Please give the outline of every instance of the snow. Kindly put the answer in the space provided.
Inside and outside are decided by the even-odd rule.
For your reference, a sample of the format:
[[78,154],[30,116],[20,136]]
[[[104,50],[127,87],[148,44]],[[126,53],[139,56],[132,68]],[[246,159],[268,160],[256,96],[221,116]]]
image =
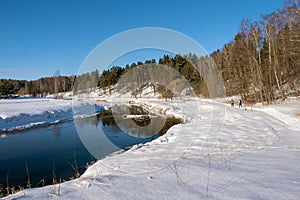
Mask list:
[[[300,101],[296,100],[292,102],[264,107],[260,106],[233,108],[223,103],[226,99],[211,100],[195,98],[174,100],[169,102],[148,98],[136,100],[141,105],[160,114],[184,118],[183,124],[173,126],[166,134],[148,143],[136,145],[126,152],[107,157],[90,166],[80,178],[59,184],[39,188],[27,189],[2,199],[157,199],[298,199],[300,194],[300,117],[296,114],[300,107]],[[20,113],[43,116],[51,111],[65,113],[69,112],[70,106],[68,100],[40,100],[26,100],[20,107],[20,101],[0,101],[2,120],[12,119]],[[54,106],[48,110],[45,104]],[[18,111],[16,104],[21,108],[25,110]],[[1,120],[1,128],[3,129],[4,124]]]
[[[115,106],[115,105],[110,102],[96,102],[94,98],[92,98],[88,101],[83,102],[78,100],[69,99],[54,99],[49,97],[47,98],[28,98],[6,99],[0,99],[0,131],[5,132],[9,131],[20,130],[48,124],[57,123],[75,118],[81,118],[95,113],[95,102],[99,105],[104,107],[104,110],[107,110]],[[68,96],[68,93],[59,95]]]
[[72,105],[72,100],[68,99],[62,99],[40,98],[21,98],[17,99],[0,99],[0,131],[7,131],[12,130],[29,128],[35,126],[51,123],[56,123],[60,121],[71,119],[73,118]]
[[282,104],[274,106],[274,105],[264,108],[263,111],[268,114],[273,116],[285,123],[289,126],[294,127],[300,129],[299,116],[298,117],[296,116],[300,114],[300,101],[295,101],[297,102],[285,103],[285,102]]

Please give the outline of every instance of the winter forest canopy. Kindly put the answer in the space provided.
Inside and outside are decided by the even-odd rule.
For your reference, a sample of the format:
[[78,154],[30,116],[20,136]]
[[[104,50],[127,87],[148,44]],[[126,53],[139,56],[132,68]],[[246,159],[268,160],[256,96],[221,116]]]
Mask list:
[[[51,77],[43,78],[34,81],[18,80],[0,80],[0,96],[5,97],[15,95],[21,95],[44,96],[48,94],[56,94],[61,92],[82,90],[91,87],[109,87],[117,83],[122,76],[132,69],[144,64],[150,64],[155,65],[160,64],[168,66],[180,73],[187,79],[197,95],[209,97],[209,93],[203,74],[198,72],[194,67],[195,63],[203,63],[199,66],[206,68],[208,60],[213,60],[217,67],[223,79],[227,95],[241,95],[243,98],[253,102],[271,102],[278,99],[284,99],[289,96],[300,96],[300,17],[299,0],[286,2],[285,7],[270,14],[262,15],[261,20],[253,22],[246,19],[242,21],[238,31],[233,40],[211,54],[209,58],[200,58],[195,55],[177,55],[173,57],[166,55],[161,58],[157,61],[155,59],[129,64],[124,67],[114,66],[110,69],[99,72],[98,70],[77,76],[61,76],[57,72]],[[80,85],[75,84],[80,81]]]
[[243,20],[240,26],[239,31],[236,35],[233,41],[228,43],[220,50],[215,51],[211,55],[222,74],[228,95],[240,94],[245,98],[251,98],[257,102],[264,101],[271,102],[276,99],[284,99],[289,95],[300,95],[300,16],[299,1],[290,1],[285,4],[285,8],[268,15],[263,15],[261,20],[257,22],[251,22],[248,20]]

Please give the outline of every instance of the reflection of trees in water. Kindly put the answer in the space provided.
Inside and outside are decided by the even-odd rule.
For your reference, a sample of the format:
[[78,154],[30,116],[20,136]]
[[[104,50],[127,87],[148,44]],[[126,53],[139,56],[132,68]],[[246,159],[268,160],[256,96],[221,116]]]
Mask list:
[[130,114],[133,115],[147,115],[150,113],[148,112],[141,107],[142,106],[131,105],[129,109],[130,110]]
[[112,115],[107,115],[103,116],[100,114],[97,115],[88,117],[88,118],[79,119],[75,119],[77,124],[79,128],[82,128],[87,125],[85,124],[90,124],[97,128],[99,125],[100,120],[102,124],[104,126],[115,126],[116,124],[116,123]]
[[182,122],[181,119],[177,118],[172,117],[174,118],[167,118],[166,123],[165,121],[164,127],[160,130],[158,135],[161,136],[165,134],[168,130],[170,128],[174,125],[179,124]]
[[[156,116],[156,117],[149,120],[141,121],[137,123],[142,123],[146,124],[146,125],[138,127],[132,127],[130,122],[132,121],[137,122],[133,119],[123,119],[122,123],[118,125],[122,126],[122,130],[131,135],[139,138],[144,137],[149,137],[157,135],[160,136],[164,135],[168,130],[170,128],[174,125],[179,124],[181,123],[181,119],[177,118],[165,118],[160,116]],[[162,128],[160,123],[163,121],[165,122],[163,126],[162,125]],[[152,119],[152,122],[151,126],[147,126],[150,122]],[[153,133],[155,132],[153,131],[159,131],[157,132]]]
[[97,128],[99,124],[100,116],[96,115],[95,116],[91,116],[86,118],[76,119],[74,120],[76,124],[79,129],[83,129],[87,124],[90,124],[96,127]]
[[[130,110],[130,115],[147,115],[150,113],[142,108],[143,107],[132,105],[129,110]],[[131,119],[136,125],[141,126],[146,126],[150,124],[151,120],[150,118],[140,117],[142,118],[133,118]]]
[[58,138],[59,138],[61,134],[61,130],[59,125],[57,124],[56,123],[53,127],[53,135]]
[[[153,114],[151,118],[146,117],[150,113],[142,108],[143,107],[132,105],[130,106],[124,105],[120,106],[119,105],[113,114],[111,110],[99,113],[100,114],[83,119],[79,119],[76,124],[80,127],[84,127],[86,123],[90,124],[97,128],[101,120],[101,122],[103,127],[110,126],[118,126],[125,133],[139,138],[144,137],[150,137],[156,135],[160,136],[165,134],[170,127],[177,124],[181,123],[181,119],[175,118],[166,118],[166,116],[160,116]],[[139,115],[145,115],[141,119],[135,118],[126,119],[122,118],[122,114]]]
[[116,124],[116,123],[113,116],[106,116],[101,118],[102,124],[104,126],[115,126]]
[[[142,137],[150,137],[156,134],[161,130],[162,126],[161,122],[165,122],[165,118],[157,116],[154,118],[143,121],[137,121],[134,119],[121,119],[123,118],[118,119],[118,126],[126,133],[135,137],[141,138]],[[151,125],[150,123],[151,121]]]
[[93,116],[90,118],[90,122],[93,126],[98,127],[99,121],[99,115],[95,115],[97,116]]
[[148,118],[142,119],[138,119],[132,118],[131,120],[136,124],[139,126],[146,126],[150,124],[151,122],[151,118],[150,117]]
[[[151,116],[150,116],[148,111],[143,108],[142,106],[134,105],[123,105],[121,104],[114,108],[112,111],[117,124],[122,131],[132,136],[140,138],[151,137],[157,134],[162,128],[165,122],[166,118],[165,116],[158,116],[151,112]],[[125,117],[123,117],[127,115],[131,115],[129,118]]]

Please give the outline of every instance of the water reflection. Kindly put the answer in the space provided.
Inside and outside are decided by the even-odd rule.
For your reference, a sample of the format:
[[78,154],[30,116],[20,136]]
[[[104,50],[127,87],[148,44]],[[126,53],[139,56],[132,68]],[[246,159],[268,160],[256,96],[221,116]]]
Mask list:
[[91,121],[90,119],[91,124],[95,126],[97,128],[99,123],[100,117],[101,116],[98,115],[91,117]]
[[[123,132],[134,137],[141,138],[147,138],[152,137],[158,134],[163,128],[167,119],[166,116],[162,115],[158,115],[153,113],[150,113],[142,108],[138,106],[119,105],[113,109],[112,112],[117,125],[118,125]],[[131,117],[126,117],[126,116],[130,116]]]
[[[22,186],[26,187],[27,177],[26,165],[29,171],[31,184],[34,186],[39,186],[40,181],[43,180],[43,184],[47,185],[52,183],[53,175],[53,170],[55,170],[55,175],[60,178],[67,180],[75,174],[72,168],[68,163],[70,163],[75,166],[74,160],[76,156],[76,160],[79,173],[84,173],[86,163],[90,162],[96,159],[89,153],[81,142],[76,132],[73,121],[69,121],[53,125],[19,131],[18,134],[13,134],[1,139],[0,142],[0,186],[6,185],[13,186]],[[7,178],[7,174],[9,173],[8,181]]]
[[126,149],[126,148],[135,144],[147,142],[152,140],[152,137],[148,138],[142,137],[134,137],[131,135],[124,133],[120,128],[116,122],[111,112],[105,112],[85,119],[75,120],[75,124],[80,138],[83,143],[90,153],[98,159],[100,159],[109,154],[121,150]]
[[[116,123],[112,115],[108,116],[105,116],[100,119],[102,119],[101,122],[103,127],[108,126],[116,126]],[[100,116],[99,114],[98,116]]]
[[59,125],[55,124],[53,127],[53,135],[58,138],[60,137],[61,133],[61,127],[60,129]]
[[[113,112],[105,112],[91,117],[60,123],[54,125],[28,129],[8,136],[0,139],[0,185],[7,185],[6,175],[9,171],[9,186],[26,186],[27,175],[26,174],[26,162],[29,169],[31,181],[32,185],[37,185],[42,180],[44,180],[45,185],[52,183],[54,169],[56,176],[66,180],[74,176],[74,172],[69,163],[75,166],[75,158],[80,173],[84,172],[86,163],[102,158],[114,152],[126,149],[133,145],[150,141],[158,137],[158,135],[165,133],[168,128],[177,123],[170,119],[167,120],[162,129],[155,135],[147,135],[147,131],[143,133],[144,129],[155,130],[157,129],[152,127],[156,124],[160,124],[163,120],[158,117],[151,118],[150,123],[140,127],[133,119],[123,119],[114,115]],[[145,114],[145,112],[139,108],[130,109],[127,107],[128,114]]]

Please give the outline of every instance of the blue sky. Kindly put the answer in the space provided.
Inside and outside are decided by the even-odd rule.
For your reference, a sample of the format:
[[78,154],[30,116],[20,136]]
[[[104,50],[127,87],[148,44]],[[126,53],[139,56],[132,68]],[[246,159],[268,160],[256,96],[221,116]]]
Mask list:
[[[104,40],[118,33],[131,29],[143,27],[161,27],[176,30],[194,39],[210,53],[219,48],[231,40],[237,32],[242,19],[248,18],[254,21],[260,19],[261,14],[267,14],[283,7],[283,0],[185,0],[171,0],[167,1],[159,0],[146,1],[140,0],[84,0],[80,1],[72,0],[0,0],[0,78],[25,79],[36,79],[46,76],[52,76],[57,69],[63,75],[69,75],[76,74],[80,65],[91,50]],[[157,52],[148,54],[137,54],[132,61],[144,60],[159,56]],[[125,63],[124,58],[120,64]]]

